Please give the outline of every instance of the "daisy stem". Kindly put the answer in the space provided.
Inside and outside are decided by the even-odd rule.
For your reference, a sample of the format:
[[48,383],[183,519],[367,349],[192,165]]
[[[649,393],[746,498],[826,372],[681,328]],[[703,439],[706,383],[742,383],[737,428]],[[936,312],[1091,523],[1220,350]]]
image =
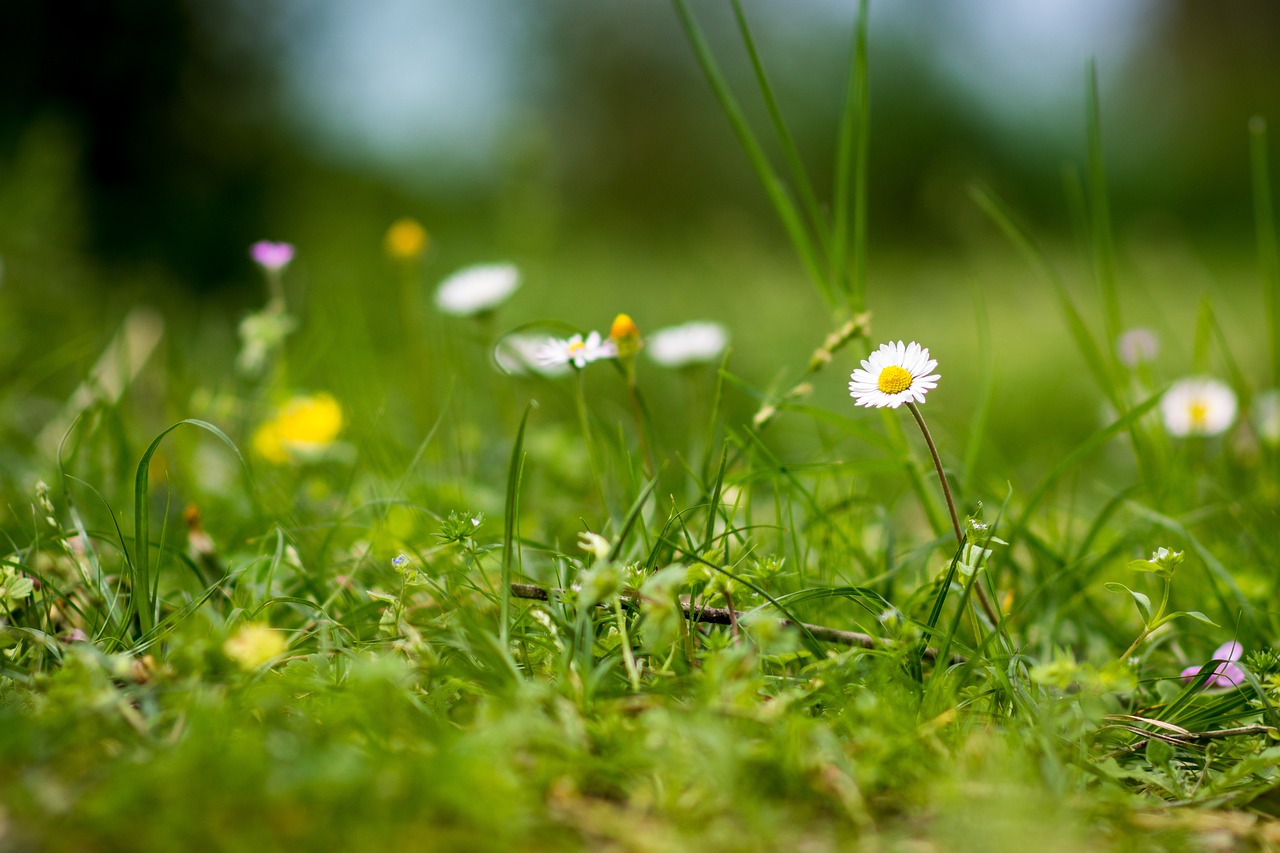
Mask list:
[[653,477],[656,470],[655,460],[648,437],[645,412],[634,373],[634,367],[627,374],[627,387],[634,421],[646,470],[645,471],[646,476]]
[[[928,428],[916,404],[912,402],[905,402],[914,417],[924,437],[933,461],[939,479],[950,516],[958,548],[964,545],[964,535],[958,517],[953,496],[939,455]],[[981,584],[975,582],[973,586],[983,611],[994,627],[998,628],[1001,620]]]
[[576,399],[578,415],[594,484],[600,499],[602,508],[608,512],[608,502],[606,498],[594,445],[591,436],[586,401],[585,376],[583,369],[576,369],[578,381]]

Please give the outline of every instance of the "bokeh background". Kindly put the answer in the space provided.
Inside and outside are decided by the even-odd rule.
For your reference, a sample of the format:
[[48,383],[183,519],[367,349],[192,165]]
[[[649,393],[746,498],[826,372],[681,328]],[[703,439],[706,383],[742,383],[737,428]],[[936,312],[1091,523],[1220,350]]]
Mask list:
[[[295,379],[377,408],[405,345],[396,316],[400,271],[383,255],[383,232],[399,216],[417,217],[433,237],[419,276],[424,297],[449,272],[468,263],[508,259],[521,265],[526,284],[499,317],[500,330],[541,319],[597,328],[625,309],[645,328],[702,317],[727,323],[734,337],[733,369],[763,389],[802,362],[830,325],[696,65],[669,3],[626,0],[374,0],[360,4],[335,0],[13,0],[4,5],[0,85],[0,364],[31,399],[9,417],[11,433],[29,434],[59,406],[134,304],[156,305],[186,347],[174,381],[203,384],[202,362],[230,363],[238,319],[263,303],[262,283],[245,250],[254,239],[290,240],[300,251],[287,279],[294,307],[308,317]],[[962,381],[980,373],[974,317],[986,312],[1001,386],[993,436],[1035,442],[1023,425],[1047,416],[1096,427],[1098,413],[1047,291],[967,196],[975,181],[993,187],[1046,243],[1090,312],[1092,288],[1069,189],[1084,169],[1086,62],[1097,60],[1107,167],[1129,320],[1160,332],[1168,375],[1191,370],[1191,318],[1198,297],[1209,292],[1246,359],[1261,339],[1246,125],[1257,114],[1280,124],[1280,7],[1271,2],[1167,0],[925,0],[871,4],[870,300],[879,336],[931,341],[948,379],[936,394],[958,432],[973,405]],[[829,185],[855,2],[744,2],[781,101],[819,188]],[[768,133],[727,2],[691,3],[757,128]],[[347,344],[342,371],[322,357],[335,341]],[[837,404],[844,369],[816,399]],[[419,367],[421,383],[444,381]]]

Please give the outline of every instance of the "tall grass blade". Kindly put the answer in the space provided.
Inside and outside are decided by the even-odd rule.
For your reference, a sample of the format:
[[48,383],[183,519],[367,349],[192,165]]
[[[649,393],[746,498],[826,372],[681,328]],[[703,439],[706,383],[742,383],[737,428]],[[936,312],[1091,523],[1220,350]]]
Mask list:
[[[855,312],[863,310],[866,298],[867,214],[867,186],[870,116],[868,61],[868,30],[869,8],[868,0],[860,0],[846,95],[837,147],[833,212],[832,262],[840,282],[845,284],[849,308]],[[846,255],[849,237],[849,212],[851,183],[853,202],[853,272],[850,280],[845,271]]]
[[130,618],[137,617],[142,636],[150,635],[158,617],[158,600],[155,594],[151,574],[150,553],[149,469],[152,458],[165,437],[182,425],[190,425],[209,432],[230,448],[240,462],[246,477],[250,476],[244,459],[235,443],[215,425],[197,419],[185,419],[170,426],[156,436],[142,456],[135,475],[135,523],[134,550],[131,568]]
[[700,27],[689,10],[685,0],[672,0],[676,13],[699,63],[717,99],[783,226],[807,273],[814,282],[828,305],[834,307],[834,296],[820,267],[810,235],[806,232],[803,222],[782,181],[770,164],[767,156],[751,129],[737,101],[717,65]]
[[515,562],[518,557],[517,539],[518,533],[519,493],[525,459],[523,447],[529,416],[538,403],[532,399],[527,405],[521,419],[513,446],[509,465],[504,514],[503,546],[501,567],[500,600],[500,636],[502,649],[507,649],[510,635],[511,585]]
[[1280,247],[1278,247],[1269,162],[1267,124],[1263,116],[1254,116],[1249,123],[1251,163],[1251,181],[1259,265],[1266,310],[1273,385],[1280,385]]

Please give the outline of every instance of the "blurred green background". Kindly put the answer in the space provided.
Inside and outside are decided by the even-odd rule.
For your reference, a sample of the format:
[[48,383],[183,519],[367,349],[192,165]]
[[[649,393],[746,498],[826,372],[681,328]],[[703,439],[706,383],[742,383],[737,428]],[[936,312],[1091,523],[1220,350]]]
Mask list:
[[[300,254],[286,276],[293,307],[305,316],[294,380],[387,419],[395,381],[446,384],[455,378],[405,363],[397,316],[402,271],[383,255],[382,234],[396,217],[415,216],[432,233],[431,251],[415,274],[425,297],[446,274],[468,263],[511,259],[523,268],[526,284],[499,316],[496,333],[539,319],[599,328],[624,309],[645,329],[700,317],[727,323],[734,338],[733,370],[764,389],[801,364],[830,325],[695,63],[669,4],[658,2],[327,0],[118,0],[114,2],[14,0],[1,13],[9,47],[0,55],[0,300],[0,366],[9,376],[8,435],[32,435],[58,408],[135,303],[157,305],[181,346],[170,349],[169,417],[194,414],[184,390],[215,384],[235,353],[237,320],[264,301],[260,278],[245,250],[257,238],[293,241]],[[979,310],[988,313],[999,392],[991,443],[1075,441],[1101,418],[1047,290],[966,196],[974,181],[990,185],[1033,227],[1092,312],[1089,266],[1073,221],[1072,176],[1083,172],[1085,63],[1096,57],[1102,96],[1102,123],[1128,321],[1160,332],[1167,376],[1190,371],[1195,299],[1210,292],[1245,364],[1260,345],[1246,123],[1256,114],[1280,121],[1280,7],[1271,2],[931,0],[911,4],[871,3],[870,300],[877,338],[920,338],[941,361],[941,429],[963,433],[983,360],[976,342]],[[828,187],[856,3],[821,0],[786,3],[745,2],[785,112],[819,187]],[[691,4],[761,133],[765,118],[726,2]],[[814,400],[840,406],[845,364]],[[1028,433],[1026,423],[1064,419],[1076,429]],[[733,399],[730,410],[749,418],[752,401]]]

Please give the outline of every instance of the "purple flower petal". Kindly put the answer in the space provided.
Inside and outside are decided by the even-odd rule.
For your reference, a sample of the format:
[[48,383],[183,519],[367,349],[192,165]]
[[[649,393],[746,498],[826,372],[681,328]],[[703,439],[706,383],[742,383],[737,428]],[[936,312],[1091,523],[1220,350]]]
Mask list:
[[250,248],[250,254],[253,260],[266,269],[274,271],[281,270],[291,262],[294,256],[294,248],[290,243],[265,241],[255,242]]

